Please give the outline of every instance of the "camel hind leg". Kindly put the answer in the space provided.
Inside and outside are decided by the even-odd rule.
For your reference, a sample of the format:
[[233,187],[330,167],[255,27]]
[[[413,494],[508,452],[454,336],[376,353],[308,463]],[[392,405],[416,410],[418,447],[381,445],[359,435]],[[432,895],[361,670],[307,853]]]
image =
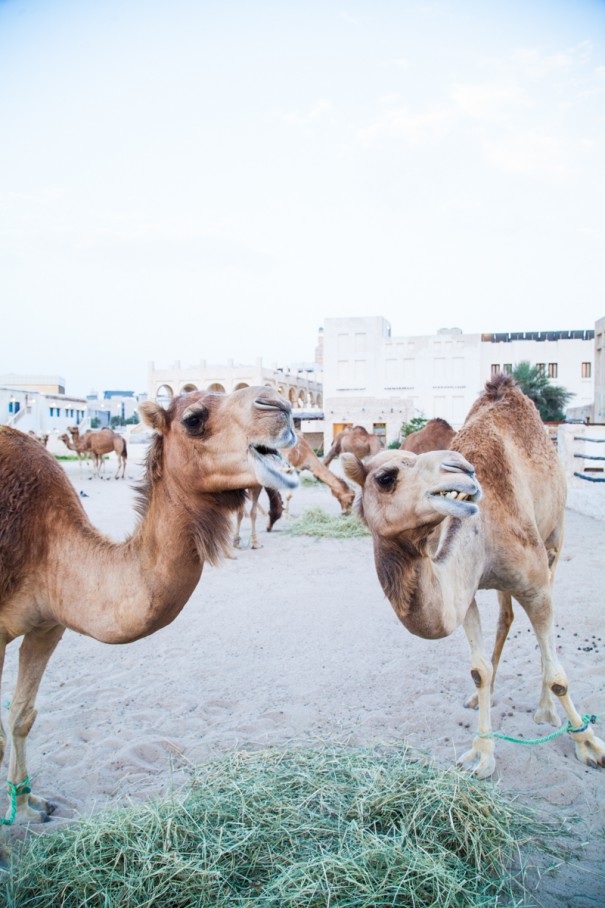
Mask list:
[[[26,740],[36,717],[35,700],[44,671],[52,654],[63,634],[65,628],[56,626],[46,631],[31,631],[25,635],[19,651],[19,666],[17,683],[12,699],[9,714],[8,723],[12,743],[8,773],[8,781],[16,793],[16,813],[14,819],[15,824],[46,821],[54,809],[52,804],[31,794],[27,783]],[[9,793],[9,806],[6,817],[10,818],[12,805],[12,797]]]
[[542,690],[539,705],[534,718],[537,723],[547,722],[556,726],[561,725],[560,720],[555,711],[554,695],[560,703],[572,728],[583,729],[579,732],[571,734],[574,744],[576,756],[580,762],[592,767],[605,766],[605,743],[595,735],[590,723],[584,730],[582,717],[576,709],[568,691],[568,682],[566,674],[558,659],[554,642],[554,623],[550,587],[538,591],[532,596],[516,597],[527,612],[537,638],[540,649],[542,662]]
[[[503,648],[514,619],[514,615],[512,605],[512,596],[508,593],[498,591],[499,613],[496,635],[492,657],[492,669],[493,671],[491,683],[491,703],[493,706],[494,692],[494,687],[496,674]],[[464,706],[468,708],[477,709],[479,704],[476,691],[465,701]]]

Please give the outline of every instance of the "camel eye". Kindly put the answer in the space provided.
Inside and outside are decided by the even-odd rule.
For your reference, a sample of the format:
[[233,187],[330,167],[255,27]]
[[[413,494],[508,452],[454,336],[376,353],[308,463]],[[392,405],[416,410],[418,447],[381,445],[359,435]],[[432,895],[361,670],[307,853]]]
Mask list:
[[391,490],[395,487],[397,480],[397,470],[389,470],[378,474],[375,478],[376,483],[380,486],[381,489],[387,490]]
[[201,408],[189,413],[185,415],[182,421],[184,426],[190,434],[199,434],[203,431],[208,414],[208,410],[205,408]]

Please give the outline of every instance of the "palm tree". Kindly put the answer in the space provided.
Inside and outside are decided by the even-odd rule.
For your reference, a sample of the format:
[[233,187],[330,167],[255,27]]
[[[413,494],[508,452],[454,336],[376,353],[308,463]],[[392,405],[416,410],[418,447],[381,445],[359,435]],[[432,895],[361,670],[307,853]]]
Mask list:
[[547,375],[536,365],[532,366],[528,361],[522,361],[512,369],[511,374],[524,393],[536,404],[542,420],[546,422],[561,421],[565,419],[564,409],[574,395],[561,386],[553,385]]

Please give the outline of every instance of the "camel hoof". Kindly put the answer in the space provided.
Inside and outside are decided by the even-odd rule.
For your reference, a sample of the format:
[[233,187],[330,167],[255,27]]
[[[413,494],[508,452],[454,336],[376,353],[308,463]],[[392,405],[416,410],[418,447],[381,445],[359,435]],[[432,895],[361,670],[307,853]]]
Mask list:
[[579,761],[591,768],[605,767],[605,742],[595,736],[591,729],[584,733],[589,736],[582,740],[575,740],[577,736],[573,735],[574,740],[575,754]]
[[553,708],[549,706],[539,706],[534,715],[534,722],[537,724],[548,724],[554,727],[560,727],[561,723],[561,719]]
[[463,704],[465,708],[477,710],[479,707],[478,694],[475,692],[467,698]]
[[251,549],[257,550],[255,549],[260,549],[263,547],[261,543],[257,542],[253,542],[251,545]]
[[495,758],[493,752],[494,747],[493,742],[480,739],[478,744],[476,738],[473,747],[459,758],[458,757],[457,763],[462,769],[471,775],[480,780],[486,779],[492,776],[495,770],[496,766]]

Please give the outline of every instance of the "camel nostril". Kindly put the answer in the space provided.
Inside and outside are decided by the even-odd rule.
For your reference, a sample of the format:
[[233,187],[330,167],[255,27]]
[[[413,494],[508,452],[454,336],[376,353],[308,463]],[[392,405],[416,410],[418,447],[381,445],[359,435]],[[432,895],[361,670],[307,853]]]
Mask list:
[[475,475],[475,471],[472,465],[465,461],[444,461],[441,465],[443,469],[449,472],[460,472],[472,477]]

